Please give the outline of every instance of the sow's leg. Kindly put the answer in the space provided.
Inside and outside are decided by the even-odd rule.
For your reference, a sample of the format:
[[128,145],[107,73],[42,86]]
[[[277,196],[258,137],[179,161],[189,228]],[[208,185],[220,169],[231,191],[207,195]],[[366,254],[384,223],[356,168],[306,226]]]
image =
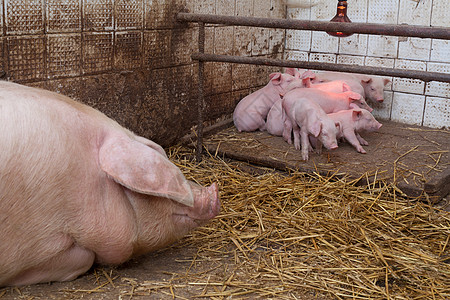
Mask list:
[[10,285],[27,285],[41,282],[60,281],[70,281],[89,270],[92,265],[93,265],[95,257],[95,253],[72,243],[72,246],[64,251],[51,258],[45,262],[22,272],[5,284]]

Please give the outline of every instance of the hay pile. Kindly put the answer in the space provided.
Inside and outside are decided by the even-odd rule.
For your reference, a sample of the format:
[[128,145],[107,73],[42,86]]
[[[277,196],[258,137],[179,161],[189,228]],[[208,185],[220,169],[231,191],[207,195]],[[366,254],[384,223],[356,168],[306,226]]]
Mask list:
[[[328,297],[342,299],[450,299],[450,214],[425,203],[406,200],[395,187],[379,182],[363,186],[354,186],[356,181],[307,175],[293,171],[287,175],[268,170],[253,175],[241,170],[237,164],[229,163],[212,155],[197,165],[187,158],[193,154],[182,148],[174,148],[169,151],[171,159],[178,165],[188,178],[202,184],[216,182],[220,184],[222,207],[221,215],[207,225],[195,231],[176,247],[196,246],[198,250],[189,269],[174,275],[169,285],[165,282],[167,295],[177,296],[176,290],[191,286],[202,286],[202,291],[194,297],[211,297],[216,299],[245,297],[296,298]],[[199,272],[196,267],[206,261],[210,269]],[[141,285],[135,289],[150,292],[152,288]]]

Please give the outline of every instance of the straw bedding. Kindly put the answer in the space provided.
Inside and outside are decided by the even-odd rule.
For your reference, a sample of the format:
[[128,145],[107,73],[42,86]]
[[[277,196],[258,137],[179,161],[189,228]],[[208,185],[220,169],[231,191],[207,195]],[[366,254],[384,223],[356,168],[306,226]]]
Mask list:
[[[190,180],[203,184],[218,182],[220,186],[222,206],[221,214],[209,224],[195,231],[176,247],[196,246],[198,250],[188,270],[182,270],[171,279],[171,286],[166,286],[166,293],[175,296],[177,291],[189,286],[201,286],[203,291],[195,297],[208,297],[218,299],[247,297],[305,299],[313,297],[347,299],[450,299],[450,214],[426,203],[404,198],[394,186],[380,182],[370,183],[366,186],[356,186],[354,180],[313,176],[293,171],[285,174],[258,167],[257,172],[245,172],[238,163],[228,162],[212,155],[198,164],[189,159],[193,153],[183,148],[172,148],[169,155]],[[201,262],[207,262],[210,269],[200,272],[195,268]],[[141,285],[136,289],[149,292],[151,288]]]

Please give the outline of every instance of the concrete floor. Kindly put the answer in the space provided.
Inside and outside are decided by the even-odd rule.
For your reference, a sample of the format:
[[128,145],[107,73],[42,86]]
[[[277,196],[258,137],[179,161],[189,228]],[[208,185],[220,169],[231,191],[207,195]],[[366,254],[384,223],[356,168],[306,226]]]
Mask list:
[[216,153],[234,159],[281,170],[294,169],[310,173],[317,172],[322,175],[331,175],[348,176],[353,179],[360,179],[361,184],[371,183],[375,180],[383,179],[389,182],[395,181],[398,188],[408,196],[414,197],[421,196],[434,203],[438,202],[450,192],[450,131],[402,124],[386,121],[378,132],[361,135],[368,141],[369,145],[364,147],[368,154],[360,154],[349,144],[345,142],[339,144],[339,149],[332,151],[324,150],[321,155],[314,153],[310,153],[310,159],[306,162],[301,159],[300,151],[294,149],[294,145],[289,145],[280,137],[272,136],[266,132],[245,132],[239,133],[232,124],[228,123],[231,127],[223,129],[212,135],[207,135],[204,139],[204,145],[212,154]]

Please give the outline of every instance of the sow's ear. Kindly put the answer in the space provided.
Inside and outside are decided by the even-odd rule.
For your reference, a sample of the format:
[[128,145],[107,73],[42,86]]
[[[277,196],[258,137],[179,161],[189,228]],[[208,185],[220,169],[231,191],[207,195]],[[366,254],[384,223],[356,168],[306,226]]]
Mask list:
[[134,191],[145,194],[169,198],[185,205],[192,207],[194,206],[194,200],[192,191],[189,184],[180,170],[161,153],[153,148],[125,136],[115,136],[106,138],[100,147],[99,154],[99,163],[102,170],[120,184]]

